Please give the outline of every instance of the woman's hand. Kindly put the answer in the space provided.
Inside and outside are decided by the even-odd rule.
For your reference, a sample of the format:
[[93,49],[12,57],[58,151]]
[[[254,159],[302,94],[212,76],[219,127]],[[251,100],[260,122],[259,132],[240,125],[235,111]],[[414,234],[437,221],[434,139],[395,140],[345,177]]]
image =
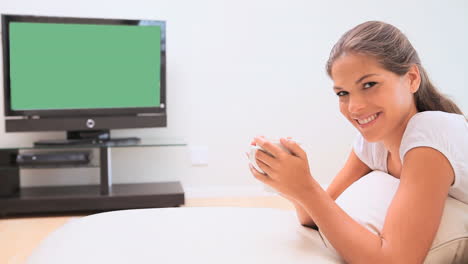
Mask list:
[[261,151],[256,151],[256,161],[258,165],[266,174],[259,173],[250,163],[250,168],[251,172],[257,179],[275,189],[283,195],[290,198],[297,200],[313,186],[314,180],[311,175],[306,154],[298,144],[289,138],[287,139],[280,139],[281,144],[292,153],[289,153],[278,146],[267,140],[263,137],[256,137],[252,143],[261,147],[268,152],[272,154],[271,155]]

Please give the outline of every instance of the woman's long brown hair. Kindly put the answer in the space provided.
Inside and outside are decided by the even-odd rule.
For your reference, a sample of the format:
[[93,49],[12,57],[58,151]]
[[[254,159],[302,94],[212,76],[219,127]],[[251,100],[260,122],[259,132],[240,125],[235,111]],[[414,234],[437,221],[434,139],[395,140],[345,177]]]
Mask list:
[[464,115],[457,105],[450,99],[440,93],[430,80],[423,66],[417,53],[405,35],[397,28],[389,24],[378,21],[368,21],[357,26],[345,33],[334,46],[331,52],[326,67],[327,73],[331,77],[331,69],[336,59],[346,53],[354,53],[374,56],[385,69],[401,76],[408,72],[409,68],[413,65],[417,65],[420,72],[421,82],[418,91],[414,94],[416,107],[418,112],[427,111],[440,111]]

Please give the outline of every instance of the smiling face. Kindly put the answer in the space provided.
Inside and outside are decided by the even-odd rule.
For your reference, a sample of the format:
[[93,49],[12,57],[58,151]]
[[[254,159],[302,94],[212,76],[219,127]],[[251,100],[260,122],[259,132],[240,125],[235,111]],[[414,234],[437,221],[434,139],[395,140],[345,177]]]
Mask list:
[[331,69],[331,75],[334,82],[334,90],[339,98],[340,111],[361,133],[366,140],[370,142],[382,141],[395,134],[403,133],[409,120],[417,111],[414,101],[413,93],[417,91],[420,82],[419,71],[415,65],[405,74],[400,76],[383,68],[376,59],[370,56],[348,53],[343,55],[335,60]]

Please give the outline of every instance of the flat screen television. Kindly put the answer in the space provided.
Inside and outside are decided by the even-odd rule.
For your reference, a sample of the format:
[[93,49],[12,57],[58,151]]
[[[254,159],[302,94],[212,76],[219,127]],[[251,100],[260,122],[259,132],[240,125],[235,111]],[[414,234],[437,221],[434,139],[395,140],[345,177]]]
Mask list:
[[5,126],[6,132],[49,131],[67,131],[67,140],[37,142],[38,144],[73,143],[85,141],[110,140],[110,129],[162,127],[167,126],[166,83],[166,32],[165,21],[34,16],[2,14],[2,21],[4,100]]

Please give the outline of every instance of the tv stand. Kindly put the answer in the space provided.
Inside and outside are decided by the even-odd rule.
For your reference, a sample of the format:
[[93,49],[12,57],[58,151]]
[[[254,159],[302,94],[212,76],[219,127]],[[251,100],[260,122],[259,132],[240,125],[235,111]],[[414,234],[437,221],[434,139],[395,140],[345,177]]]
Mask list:
[[142,139],[135,137],[129,137],[127,138],[122,138],[100,139],[91,138],[87,139],[74,139],[52,140],[43,140],[34,142],[34,146],[63,146],[86,145],[106,145],[110,146],[125,145],[134,145],[139,143]]
[[126,145],[134,145],[140,143],[141,139],[137,137],[117,138],[110,138],[110,130],[86,130],[84,131],[67,131],[67,139],[59,140],[42,140],[34,142],[34,146],[62,146],[85,145],[105,145],[109,146]]
[[[145,139],[136,144],[114,145],[110,142],[98,144],[23,146],[15,148],[8,147],[0,148],[0,216],[42,214],[40,215],[84,212],[98,212],[123,209],[167,207],[176,207],[184,204],[185,200],[184,191],[179,181],[120,184],[112,184],[111,153],[112,148],[183,146],[187,144],[179,140],[156,139],[152,140]],[[27,167],[21,167],[15,162],[20,150],[37,151],[49,150],[54,151],[68,149],[66,148],[93,149],[99,149],[99,166],[93,165],[99,169],[100,185],[52,186],[30,187],[20,187],[20,169],[27,169]],[[94,167],[84,165],[65,167],[70,170],[82,167]],[[56,168],[65,168],[58,164]],[[51,168],[51,164],[47,168]]]

